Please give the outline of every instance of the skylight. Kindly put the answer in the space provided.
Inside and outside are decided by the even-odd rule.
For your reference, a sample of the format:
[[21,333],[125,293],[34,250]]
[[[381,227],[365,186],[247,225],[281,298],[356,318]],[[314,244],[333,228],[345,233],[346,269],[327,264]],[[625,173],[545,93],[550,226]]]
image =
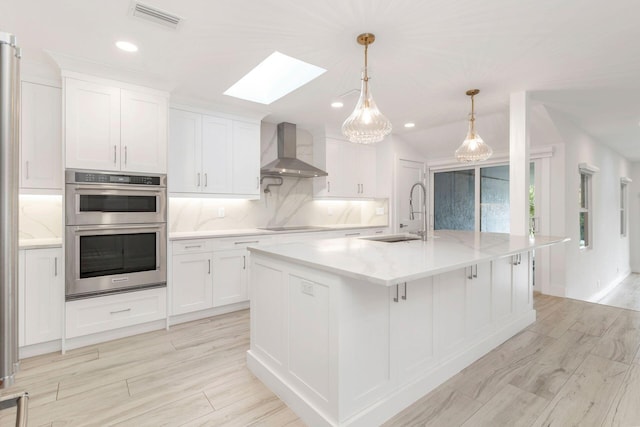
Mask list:
[[268,105],[323,74],[327,70],[275,51],[232,86],[223,93],[226,95]]

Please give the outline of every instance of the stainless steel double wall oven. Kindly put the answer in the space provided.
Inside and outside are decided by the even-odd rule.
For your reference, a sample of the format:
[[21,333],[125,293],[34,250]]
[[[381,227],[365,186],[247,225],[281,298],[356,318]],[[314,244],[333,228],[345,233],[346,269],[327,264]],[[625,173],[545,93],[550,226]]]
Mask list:
[[69,300],[154,287],[166,286],[166,175],[125,174],[97,171],[67,170],[65,175],[66,181],[65,206],[66,230],[65,234],[66,258],[66,299]]

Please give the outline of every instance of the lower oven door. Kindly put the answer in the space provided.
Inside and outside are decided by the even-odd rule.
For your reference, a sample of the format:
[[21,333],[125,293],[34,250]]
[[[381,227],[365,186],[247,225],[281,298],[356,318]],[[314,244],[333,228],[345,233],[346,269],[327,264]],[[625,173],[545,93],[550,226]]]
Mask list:
[[166,286],[166,224],[151,224],[147,225],[116,225],[66,226],[66,299],[69,300],[111,293],[130,291],[150,287]]

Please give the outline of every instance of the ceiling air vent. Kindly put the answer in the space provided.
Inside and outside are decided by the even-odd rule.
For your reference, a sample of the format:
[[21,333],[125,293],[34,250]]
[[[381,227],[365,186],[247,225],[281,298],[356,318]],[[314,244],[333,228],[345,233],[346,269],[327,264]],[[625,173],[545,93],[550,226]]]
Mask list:
[[135,17],[156,23],[176,30],[183,19],[177,16],[164,11],[139,2],[132,2],[131,14]]

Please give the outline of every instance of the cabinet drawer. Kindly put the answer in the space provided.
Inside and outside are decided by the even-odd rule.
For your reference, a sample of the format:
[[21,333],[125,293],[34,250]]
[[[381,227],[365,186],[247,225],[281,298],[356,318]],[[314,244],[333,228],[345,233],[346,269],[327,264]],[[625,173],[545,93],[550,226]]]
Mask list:
[[242,249],[248,246],[256,245],[261,244],[267,244],[275,241],[273,236],[260,236],[252,235],[254,236],[249,236],[229,238],[217,238],[211,240],[212,250],[217,251],[221,250],[238,249]]
[[66,337],[71,338],[115,329],[161,319],[166,318],[166,288],[154,289],[67,302],[66,307]]
[[210,252],[212,249],[212,241],[207,239],[194,239],[190,240],[186,240],[174,241],[172,245],[173,250],[173,254],[195,253],[200,252]]

